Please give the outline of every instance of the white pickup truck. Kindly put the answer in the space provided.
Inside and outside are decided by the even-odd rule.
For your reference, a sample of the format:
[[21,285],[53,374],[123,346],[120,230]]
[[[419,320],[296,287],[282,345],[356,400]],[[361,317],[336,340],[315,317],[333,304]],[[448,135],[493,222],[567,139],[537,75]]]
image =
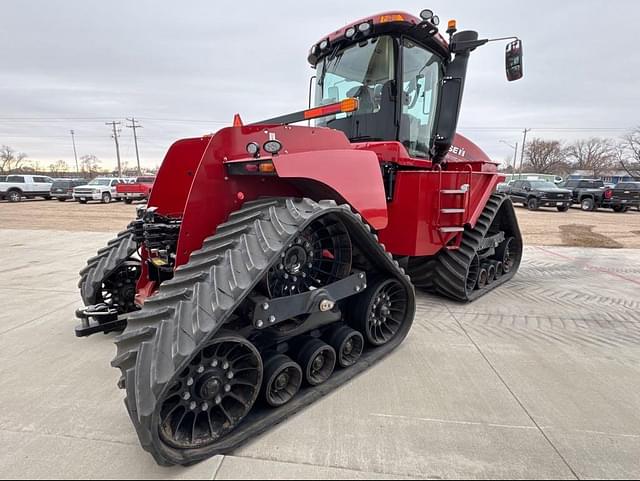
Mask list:
[[48,200],[51,199],[51,187],[53,183],[53,179],[45,176],[21,175],[8,175],[5,182],[0,182],[0,199],[6,199],[12,202],[18,202],[25,198],[30,198],[41,197]]
[[118,196],[116,186],[126,182],[120,178],[105,178],[96,178],[85,185],[75,187],[73,191],[73,199],[85,205],[88,201],[93,200],[100,201],[107,204],[114,200],[120,200]]

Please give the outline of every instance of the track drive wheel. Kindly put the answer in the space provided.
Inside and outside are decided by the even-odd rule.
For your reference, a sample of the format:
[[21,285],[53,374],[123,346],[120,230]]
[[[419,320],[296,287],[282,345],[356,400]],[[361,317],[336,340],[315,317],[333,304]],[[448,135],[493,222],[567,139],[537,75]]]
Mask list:
[[299,365],[287,356],[282,354],[275,354],[266,361],[264,365],[264,381],[262,390],[265,401],[272,407],[279,407],[287,403],[294,398],[301,386],[303,378],[302,370]]
[[252,408],[259,394],[263,376],[263,367],[260,355],[256,348],[246,339],[231,334],[218,337],[209,342],[173,380],[173,384],[161,401],[159,433],[164,442],[177,449],[195,449],[205,447],[214,443],[232,430],[242,421]]
[[374,346],[381,346],[392,340],[410,315],[407,305],[410,294],[402,284],[394,279],[383,279],[376,282],[371,283],[365,293],[354,299],[356,303],[353,314],[352,326],[363,334],[368,343]]

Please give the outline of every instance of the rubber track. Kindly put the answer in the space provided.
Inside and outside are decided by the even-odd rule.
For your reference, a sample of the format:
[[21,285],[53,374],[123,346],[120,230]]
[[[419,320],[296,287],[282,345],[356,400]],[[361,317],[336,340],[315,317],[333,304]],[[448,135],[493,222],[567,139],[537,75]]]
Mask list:
[[[245,203],[241,210],[231,214],[228,222],[219,226],[215,235],[205,240],[201,249],[192,253],[188,263],[176,269],[173,279],[162,284],[156,294],[147,300],[142,309],[129,317],[127,330],[116,340],[117,354],[111,365],[120,369],[123,375],[120,386],[126,389],[125,404],[144,449],[150,452],[159,464],[190,464],[226,450],[207,448],[185,452],[168,447],[159,437],[157,416],[158,404],[174,379],[207,342],[213,338],[226,320],[279,259],[280,252],[306,227],[315,219],[331,213],[338,215],[347,225],[356,226],[361,232],[354,236],[374,250],[377,264],[404,283],[409,289],[413,289],[408,277],[377,240],[358,214],[354,214],[348,206],[338,206],[332,201],[315,202],[307,199],[269,199]],[[241,436],[225,449],[238,445],[248,436],[261,432],[283,419],[263,419],[243,430],[252,432]],[[305,398],[308,402],[315,399],[313,395]],[[301,400],[296,411],[305,406]]]
[[133,239],[133,233],[131,229],[128,229],[119,233],[116,238],[109,241],[106,247],[99,250],[96,255],[87,261],[87,266],[82,269],[79,274],[81,278],[78,285],[80,289],[82,299],[85,305],[92,305],[99,302],[98,297],[101,290],[103,281],[111,274],[137,250],[137,246]]
[[[513,206],[505,194],[493,194],[488,201],[474,228],[465,227],[460,248],[456,250],[444,249],[431,259],[412,258],[409,263],[409,273],[415,285],[421,288],[431,290],[446,297],[463,302],[471,301],[487,293],[512,278],[516,273],[519,267],[520,261],[518,261],[511,271],[484,288],[476,290],[469,296],[466,292],[466,279],[467,267],[487,234],[496,216],[503,206],[513,212]],[[513,213],[513,228],[522,243],[521,236],[517,222]]]

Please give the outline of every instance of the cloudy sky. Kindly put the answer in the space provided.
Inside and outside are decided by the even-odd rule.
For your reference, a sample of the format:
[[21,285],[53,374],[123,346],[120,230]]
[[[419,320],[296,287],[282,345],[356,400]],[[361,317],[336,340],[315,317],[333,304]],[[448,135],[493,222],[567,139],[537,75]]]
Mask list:
[[461,29],[475,29],[488,38],[518,34],[524,40],[525,80],[508,84],[504,74],[503,44],[491,44],[478,50],[472,57],[459,130],[481,145],[494,159],[502,161],[514,152],[505,143],[521,142],[522,128],[533,128],[531,136],[570,139],[594,136],[618,136],[640,123],[640,58],[638,51],[639,0],[590,1],[568,0],[525,2],[518,1],[436,0],[426,3],[410,0],[325,0],[321,2],[290,1],[164,0],[0,0],[0,62],[0,144],[10,145],[44,166],[60,158],[72,163],[73,155],[69,130],[75,129],[79,155],[97,154],[105,168],[115,165],[115,148],[106,121],[123,121],[121,140],[123,160],[133,164],[135,156],[131,129],[124,128],[125,118],[134,116],[141,121],[140,148],[143,164],[151,166],[160,163],[169,144],[176,139],[212,132],[231,122],[234,113],[240,112],[245,122],[305,108],[310,69],[305,59],[310,46],[325,34],[363,16],[389,10],[403,10],[416,14],[424,7],[433,8],[443,21],[456,18]]

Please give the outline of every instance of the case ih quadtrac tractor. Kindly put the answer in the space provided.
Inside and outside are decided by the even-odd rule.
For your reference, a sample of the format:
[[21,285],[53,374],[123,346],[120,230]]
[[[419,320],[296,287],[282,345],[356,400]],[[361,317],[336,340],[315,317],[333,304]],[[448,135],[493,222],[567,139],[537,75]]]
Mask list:
[[[450,21],[447,40],[437,32],[438,18],[426,9],[420,17],[394,12],[367,17],[330,34],[312,47],[308,60],[316,70],[315,108],[247,125],[237,115],[233,125],[212,135],[177,141],[167,153],[148,202],[127,229],[94,256],[81,273],[80,292],[87,307],[79,311],[78,335],[120,331],[113,365],[122,371],[119,387],[126,390],[126,407],[143,447],[161,464],[189,464],[230,450],[340,386],[399,346],[411,328],[415,312],[414,285],[461,302],[471,301],[512,278],[519,267],[523,245],[511,202],[494,190],[502,179],[495,165],[475,144],[455,134],[470,53],[487,42],[471,31],[458,32]],[[522,77],[520,40],[507,46],[507,74],[510,80]]]

